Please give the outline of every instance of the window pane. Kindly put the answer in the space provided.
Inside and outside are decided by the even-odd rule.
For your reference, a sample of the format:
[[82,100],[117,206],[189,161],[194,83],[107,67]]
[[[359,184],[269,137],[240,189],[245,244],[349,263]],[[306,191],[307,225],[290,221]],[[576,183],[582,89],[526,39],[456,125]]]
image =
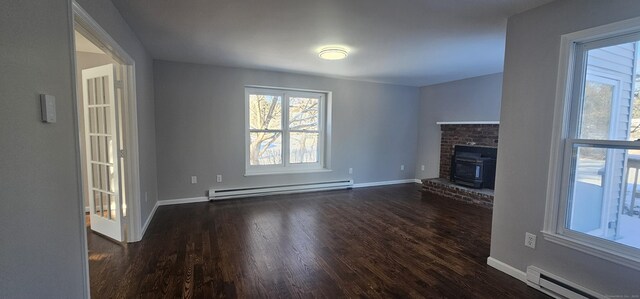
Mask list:
[[612,102],[614,93],[614,87],[615,86],[593,81],[586,81],[582,115],[581,134],[580,138],[587,139],[609,139],[610,135]]
[[319,98],[290,97],[289,100],[289,128],[292,130],[305,130],[318,131],[319,104]]
[[282,96],[263,95],[251,94],[249,97],[250,129],[263,130],[282,130]]
[[[631,117],[630,136],[629,140],[640,140],[640,59],[636,59],[636,72],[634,76],[634,89],[632,92],[632,97]],[[640,41],[635,49],[640,49]],[[640,151],[637,153],[640,154]]]
[[290,163],[314,163],[318,162],[318,133],[298,132],[291,132],[290,135]]
[[578,137],[584,139],[611,140],[635,140],[640,138],[640,104],[638,100],[638,85],[633,83],[638,81],[638,73],[634,74],[635,65],[638,63],[636,57],[637,41],[600,48],[592,49],[587,51],[586,76],[582,78],[584,82],[584,87],[578,129]]
[[281,132],[250,132],[250,145],[249,153],[250,165],[273,165],[282,164],[282,136]]
[[93,191],[94,209],[93,214],[101,215],[101,209],[102,205],[101,200],[101,193],[97,191]]
[[634,247],[640,249],[640,191],[638,169],[640,169],[640,156],[630,154],[628,150],[577,146],[575,150],[575,171],[571,188],[572,192],[567,211],[566,220],[566,228],[600,238]]

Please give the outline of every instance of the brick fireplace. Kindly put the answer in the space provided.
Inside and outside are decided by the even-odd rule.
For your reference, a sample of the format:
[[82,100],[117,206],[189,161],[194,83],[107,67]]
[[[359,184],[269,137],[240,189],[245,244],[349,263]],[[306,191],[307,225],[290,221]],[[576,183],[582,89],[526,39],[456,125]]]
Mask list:
[[475,189],[457,185],[450,181],[451,171],[451,162],[455,145],[470,145],[498,147],[498,140],[499,124],[473,123],[439,123],[441,127],[440,165],[439,178],[423,180],[424,191],[448,198],[463,201],[487,208],[492,208],[493,202],[493,190],[485,189]]
[[440,178],[449,179],[451,172],[451,160],[455,144],[456,145],[473,145],[498,147],[498,136],[499,124],[441,124],[440,168],[439,175]]

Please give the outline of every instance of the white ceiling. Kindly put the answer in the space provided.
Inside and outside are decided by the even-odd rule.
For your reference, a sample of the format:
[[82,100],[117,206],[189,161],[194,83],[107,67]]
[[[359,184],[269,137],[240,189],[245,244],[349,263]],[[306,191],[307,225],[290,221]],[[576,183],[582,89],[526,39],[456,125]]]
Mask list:
[[[503,69],[506,22],[508,16],[553,1],[548,0],[282,0],[112,0],[154,59],[314,74],[415,86],[422,86],[499,72]],[[334,44],[345,45],[352,49],[349,58],[341,61],[324,61],[317,57],[317,47]]]

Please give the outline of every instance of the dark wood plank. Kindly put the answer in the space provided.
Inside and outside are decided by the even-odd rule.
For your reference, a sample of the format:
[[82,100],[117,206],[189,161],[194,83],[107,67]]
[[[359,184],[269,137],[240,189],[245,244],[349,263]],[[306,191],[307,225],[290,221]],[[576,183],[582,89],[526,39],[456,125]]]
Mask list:
[[491,210],[422,193],[420,185],[408,184],[395,186],[242,199],[211,203],[201,203],[159,207],[142,242],[124,245],[113,243],[93,233],[88,232],[90,265],[91,292],[92,298],[265,298],[316,297],[337,298],[341,297],[416,298],[548,298],[519,281],[486,265],[489,253]]

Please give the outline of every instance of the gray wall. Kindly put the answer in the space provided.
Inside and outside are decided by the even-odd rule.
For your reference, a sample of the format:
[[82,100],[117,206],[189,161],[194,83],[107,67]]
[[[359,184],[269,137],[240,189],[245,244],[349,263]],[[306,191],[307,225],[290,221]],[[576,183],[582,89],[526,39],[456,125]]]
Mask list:
[[[159,61],[154,64],[156,104],[159,196],[161,200],[204,196],[209,187],[233,187],[310,182],[348,178],[348,167],[354,167],[353,179],[357,183],[410,179],[414,178],[414,164],[416,160],[419,95],[418,88],[292,74]],[[261,85],[333,91],[333,124],[331,172],[323,173],[288,175],[245,176],[244,85]],[[190,175],[198,175],[198,184],[190,184]],[[216,183],[216,174],[223,174],[223,183]],[[405,171],[400,171],[400,164],[405,164]]]
[[[420,90],[420,108],[418,157],[416,161],[416,178],[434,178],[439,176],[440,148],[440,141],[441,133],[440,126],[435,122],[444,121],[498,121],[500,117],[500,106],[502,94],[502,73],[488,75],[423,87]],[[421,171],[421,165],[425,165],[425,170]]]
[[[88,275],[84,221],[78,174],[79,160],[73,93],[74,88],[72,63],[73,51],[71,25],[71,0],[53,0],[49,1],[4,1],[0,3],[0,112],[0,149],[0,238],[2,245],[0,252],[0,298],[80,298],[88,296],[85,281]],[[153,206],[156,197],[154,109],[153,104],[152,61],[109,0],[94,1],[80,0],[80,4],[104,27],[137,62],[138,106],[139,118],[142,189],[150,191],[150,202],[142,205],[143,222]],[[57,104],[57,124],[44,124],[40,122],[39,93],[55,95]]]
[[[137,98],[140,176],[141,192],[138,196],[141,202],[141,224],[144,224],[154,206],[157,199],[157,181],[155,128],[153,76],[153,61],[134,33],[129,27],[110,0],[77,0],[81,7],[85,9],[135,61]],[[145,201],[145,192],[148,192],[148,201]]]
[[[508,21],[506,53],[501,114],[500,139],[491,243],[491,256],[524,272],[527,265],[535,265],[599,292],[610,295],[640,295],[640,272],[545,240],[539,232],[543,229],[552,128],[560,45],[560,35],[637,16],[640,9],[640,1],[622,1],[574,0],[570,1],[557,1],[512,17]],[[523,243],[525,232],[538,233],[537,246],[535,250],[524,247]]]
[[[72,51],[70,24],[70,0],[53,0],[49,1],[0,1],[0,96],[0,243],[0,298],[81,298],[85,296],[87,262],[78,172],[77,136],[74,129],[76,117],[73,110]],[[57,111],[57,124],[41,124],[39,98],[42,92],[56,97]]]

